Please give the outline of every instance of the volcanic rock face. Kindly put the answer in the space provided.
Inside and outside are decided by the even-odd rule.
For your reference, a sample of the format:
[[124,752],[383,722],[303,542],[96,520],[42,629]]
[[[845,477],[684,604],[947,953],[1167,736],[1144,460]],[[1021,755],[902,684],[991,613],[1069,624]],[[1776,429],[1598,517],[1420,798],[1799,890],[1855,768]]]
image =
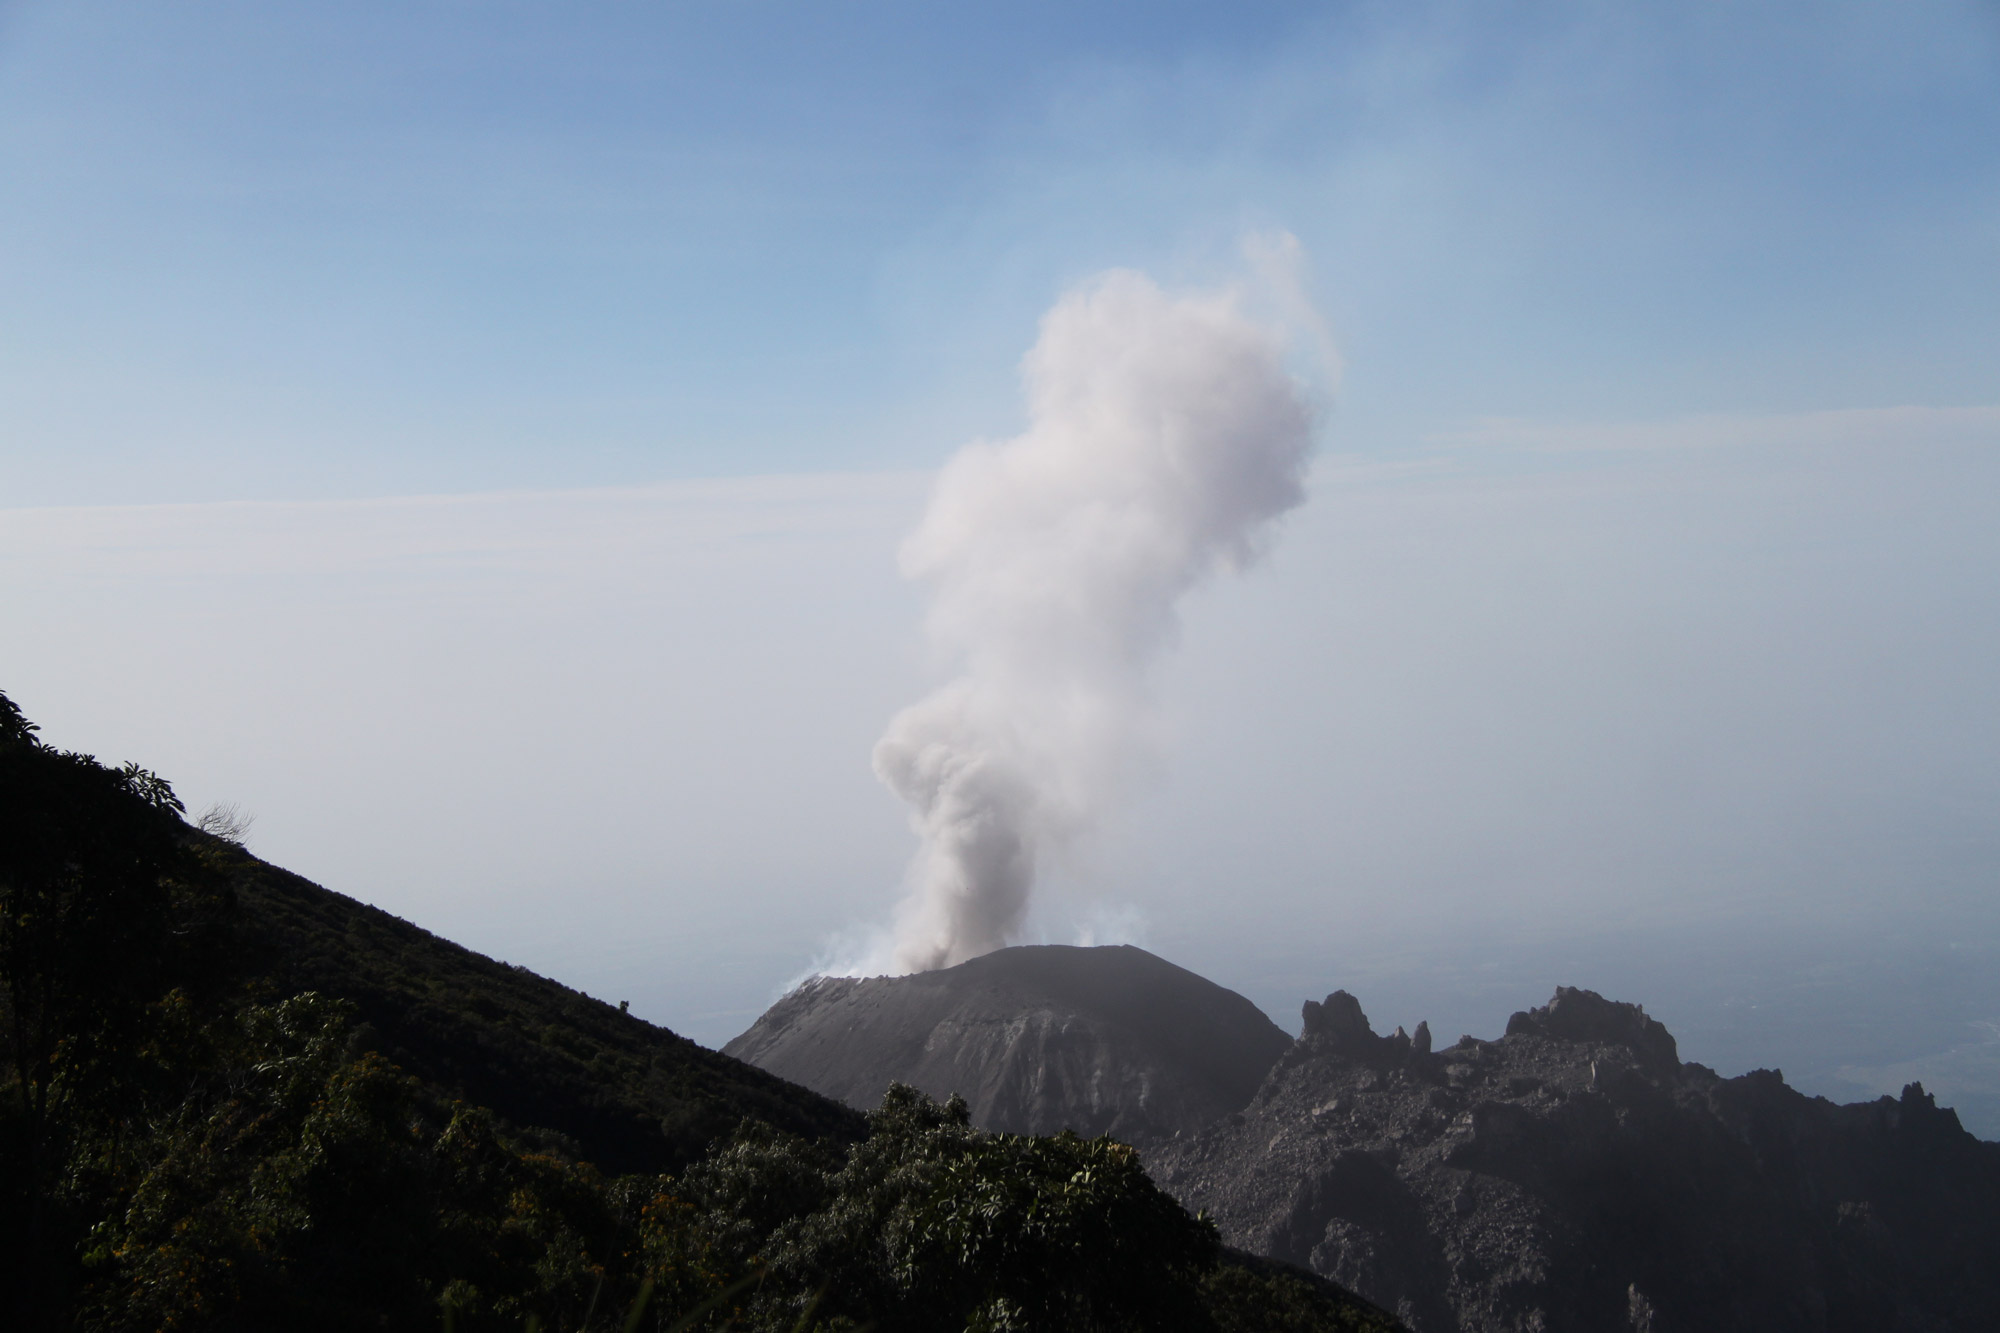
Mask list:
[[1421,1333],[1449,1330],[1963,1330],[2000,1328],[2000,1146],[1975,1140],[1914,1084],[1897,1100],[1841,1107],[1794,1092],[1771,1070],[1725,1080],[1700,1065],[1680,1063],[1672,1035],[1637,1007],[1562,988],[1547,1007],[1514,1015],[1503,1038],[1430,1052],[1429,1030],[1380,1038],[1344,991],[1305,1006],[1305,1030],[1241,1113],[1148,1152],[1155,1179],[1190,1207],[1208,1209],[1230,1244],[1308,1266],[1400,1314]]
[[723,1051],[858,1108],[874,1108],[891,1082],[902,1081],[940,1098],[956,1092],[967,1098],[974,1123],[989,1129],[1045,1135],[1065,1128],[1140,1142],[1195,1130],[1244,1106],[1291,1040],[1246,998],[1135,947],[1024,946],[999,950],[955,967],[894,978],[818,978],[786,996]]

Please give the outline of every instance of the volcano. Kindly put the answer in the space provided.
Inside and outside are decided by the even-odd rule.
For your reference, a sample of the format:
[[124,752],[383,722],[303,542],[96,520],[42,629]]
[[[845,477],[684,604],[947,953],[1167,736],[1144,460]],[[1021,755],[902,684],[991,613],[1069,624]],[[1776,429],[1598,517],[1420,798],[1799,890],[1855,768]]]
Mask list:
[[1149,1175],[1185,1206],[1213,1217],[1226,1245],[1312,1270],[1392,1312],[1415,1333],[1487,1333],[1540,1328],[1832,1332],[2000,1329],[2000,1145],[1979,1141],[1917,1084],[1897,1098],[1840,1107],[1796,1092],[1770,1069],[1729,1078],[1681,1058],[1673,1035],[1639,1006],[1562,986],[1547,1005],[1515,1014],[1502,1036],[1434,1049],[1428,1024],[1378,1037],[1352,994],[1305,1002],[1295,1042],[1241,996],[1137,948],[1010,947],[949,969],[893,978],[820,978],[790,993],[725,1051],[853,1107],[873,1107],[892,1080],[967,1099],[975,1123],[1004,1131],[1108,1133],[1140,1145]]
[[950,968],[897,977],[814,979],[787,994],[723,1052],[857,1108],[874,1108],[891,1082],[907,1083],[941,1099],[957,1092],[967,1100],[974,1124],[998,1131],[1046,1135],[1064,1129],[1143,1142],[1192,1132],[1246,1105],[1292,1039],[1246,998],[1135,946],[1078,947],[1045,945],[1005,948]]

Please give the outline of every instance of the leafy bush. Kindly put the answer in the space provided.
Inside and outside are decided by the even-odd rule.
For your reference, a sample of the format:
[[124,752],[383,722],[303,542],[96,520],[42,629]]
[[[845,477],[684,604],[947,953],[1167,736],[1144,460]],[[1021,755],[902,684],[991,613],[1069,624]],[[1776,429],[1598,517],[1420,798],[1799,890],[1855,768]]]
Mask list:
[[184,836],[180,803],[165,780],[132,764],[113,770],[87,755],[46,747],[12,701],[0,694],[0,1209],[0,1248],[19,1261],[19,1277],[1,1294],[25,1327],[39,1327],[74,1275],[73,1235],[117,1189],[147,1122],[179,1097],[191,1034],[184,1031],[189,994],[211,977],[227,891]]
[[589,1166],[519,1151],[496,1135],[486,1112],[439,1098],[371,1052],[352,1056],[345,1007],[307,995],[241,1014],[238,1039],[206,1095],[192,1096],[148,1144],[148,1163],[119,1211],[91,1231],[82,1324],[103,1329],[316,1329],[429,1326],[447,1309],[462,1326],[520,1327],[529,1314],[555,1328],[580,1326],[609,1269],[633,1250],[634,1230],[620,1216],[616,1196]]
[[1044,1138],[986,1134],[970,1128],[962,1099],[939,1104],[913,1089],[897,1086],[870,1119],[870,1137],[836,1161],[811,1144],[753,1129],[677,1181],[717,1252],[735,1268],[763,1275],[740,1317],[752,1328],[787,1329],[810,1308],[833,1329],[869,1323],[880,1330],[960,1328],[985,1330],[1198,1328],[1201,1278],[1218,1261],[1219,1249],[1212,1224],[1192,1218],[1146,1179],[1133,1149],[1108,1139],[1083,1140],[1070,1133]]

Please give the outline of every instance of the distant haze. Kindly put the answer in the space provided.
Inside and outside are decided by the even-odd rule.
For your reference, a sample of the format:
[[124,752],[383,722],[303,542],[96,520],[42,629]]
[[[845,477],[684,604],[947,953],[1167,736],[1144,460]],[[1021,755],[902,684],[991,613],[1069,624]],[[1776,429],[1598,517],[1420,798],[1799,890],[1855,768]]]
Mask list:
[[[315,879],[720,1045],[800,975],[877,955],[911,885],[970,883],[921,780],[943,688],[990,701],[1004,644],[1036,646],[1004,691],[1064,753],[1008,754],[1036,795],[1034,873],[940,933],[921,893],[905,926],[915,961],[980,940],[1135,942],[1248,995],[1286,1026],[1303,1000],[1346,986],[1379,1022],[1490,1034],[1563,982],[1648,1004],[1694,1058],[1852,1097],[1920,1078],[2000,1137],[2000,43],[1993,4],[1139,3],[326,5],[25,0],[0,7],[0,684],[57,743],[160,769],[196,808],[232,800],[253,816],[251,848]],[[1313,260],[1293,306],[1246,298],[1235,313],[1254,328],[1306,327],[1283,367],[1313,383],[1313,451],[1296,474],[1294,408],[1256,337],[1227,336],[1268,419],[1232,517],[1147,507],[1192,542],[1130,599],[1047,547],[1079,620],[1124,606],[1126,657],[1042,661],[1050,633],[983,639],[989,551],[1045,554],[1037,522],[947,520],[963,496],[1045,493],[967,482],[1070,419],[1021,395],[1021,355],[1108,270],[1150,274],[1166,328],[1241,276],[1243,235],[1293,234]],[[1346,361],[1337,399],[1313,376],[1311,302]],[[1054,721],[1074,683],[1111,744]],[[1202,575],[1257,533],[1264,552],[1245,578]],[[1094,473],[1055,490],[1092,503],[1118,493]],[[1201,375],[1158,388],[1184,408]]]
[[[1263,570],[1195,592],[1156,685],[1162,764],[1027,917],[1025,939],[1130,939],[1246,993],[1288,1024],[1299,1000],[1347,985],[1381,1021],[1490,1032],[1561,980],[1647,1003],[1676,1029],[1690,1058],[1867,1071],[1948,1055],[1959,1077],[1990,1064],[2000,831],[2000,521],[2000,411],[1912,411],[1549,428],[1518,422],[1444,440],[1403,465],[1325,458]],[[922,511],[930,479],[912,475],[749,480],[631,490],[346,503],[8,511],[0,521],[0,610],[8,627],[6,687],[57,742],[157,766],[196,805],[235,799],[256,815],[254,849],[485,951],[547,970],[713,1043],[733,1035],[837,936],[878,921],[909,856],[904,816],[866,762],[880,727],[925,684],[921,602],[898,576],[893,553]]]

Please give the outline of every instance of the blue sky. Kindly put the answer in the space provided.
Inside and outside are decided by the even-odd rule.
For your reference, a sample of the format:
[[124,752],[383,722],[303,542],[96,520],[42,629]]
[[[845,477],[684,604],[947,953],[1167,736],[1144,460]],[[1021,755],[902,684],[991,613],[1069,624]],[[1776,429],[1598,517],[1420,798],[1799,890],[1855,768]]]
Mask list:
[[1196,281],[1228,270],[1245,231],[1288,229],[1300,236],[1349,365],[1341,446],[1392,451],[1469,416],[1624,417],[1988,402],[2000,338],[2000,21],[1991,5],[1171,5],[435,4],[115,6],[12,4],[0,16],[0,364],[9,504],[369,495],[931,464],[955,442],[1015,425],[1013,364],[1050,299],[1077,277],[1117,264]]
[[1380,1020],[1489,1034],[1560,981],[1643,1001],[1724,1072],[1776,1062],[1815,1090],[1854,1096],[1917,1072],[2000,1130],[2000,277],[2000,8],[1990,4],[184,4],[122,5],[0,2],[0,684],[56,742],[157,767],[191,800],[248,806],[255,850],[318,880],[719,1044],[823,952],[889,910],[913,842],[867,759],[886,719],[933,681],[919,647],[922,600],[894,565],[933,471],[963,443],[1019,431],[1018,365],[1050,303],[1092,273],[1128,265],[1179,291],[1239,276],[1247,237],[1295,234],[1345,372],[1325,406],[1310,496],[1251,575],[1200,589],[1154,685],[1163,761],[1129,811],[1043,900],[1038,938],[1135,937],[1290,1017],[1299,999],[1348,985]]

